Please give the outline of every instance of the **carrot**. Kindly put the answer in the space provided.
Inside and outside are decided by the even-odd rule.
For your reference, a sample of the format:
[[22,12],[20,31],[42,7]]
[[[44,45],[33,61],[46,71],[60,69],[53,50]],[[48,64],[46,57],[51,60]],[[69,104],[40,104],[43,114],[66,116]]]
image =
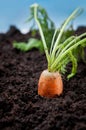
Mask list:
[[48,98],[54,97],[61,94],[63,91],[63,84],[61,76],[59,72],[54,72],[52,73],[47,70],[44,70],[41,75],[39,80],[38,87],[38,94],[41,96],[46,97],[50,97]]
[[[48,69],[43,71],[39,79],[38,86],[38,93],[40,96],[49,97],[56,97],[54,96],[62,94],[63,90],[63,82],[61,76],[61,74],[65,74],[66,70],[66,65],[70,62],[72,62],[72,70],[70,74],[66,77],[69,79],[75,75],[77,68],[77,59],[75,54],[74,51],[78,46],[83,44],[86,43],[86,38],[82,38],[86,36],[86,33],[84,33],[79,36],[71,36],[64,41],[63,42],[62,44],[61,40],[62,36],[66,27],[69,23],[70,21],[74,19],[80,14],[81,14],[82,10],[81,8],[77,8],[64,22],[62,26],[58,35],[59,36],[56,35],[58,31],[57,29],[56,29],[52,39],[51,44],[50,51],[49,48],[47,46],[44,34],[41,26],[42,26],[39,21],[40,17],[40,13],[37,11],[40,10],[40,6],[37,5],[39,4],[35,4],[31,6],[32,10],[34,10],[34,18],[38,26],[41,37],[45,52],[48,65]],[[58,37],[56,39],[56,36]]]

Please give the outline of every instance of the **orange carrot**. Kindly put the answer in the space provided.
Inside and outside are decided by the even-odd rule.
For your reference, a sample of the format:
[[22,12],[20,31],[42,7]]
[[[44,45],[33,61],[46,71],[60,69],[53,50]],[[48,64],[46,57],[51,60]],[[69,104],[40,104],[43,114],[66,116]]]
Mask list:
[[38,94],[41,96],[46,97],[50,97],[48,98],[54,97],[61,94],[63,91],[63,84],[61,76],[62,75],[58,72],[49,72],[48,70],[44,70],[41,75],[39,79],[38,88]]

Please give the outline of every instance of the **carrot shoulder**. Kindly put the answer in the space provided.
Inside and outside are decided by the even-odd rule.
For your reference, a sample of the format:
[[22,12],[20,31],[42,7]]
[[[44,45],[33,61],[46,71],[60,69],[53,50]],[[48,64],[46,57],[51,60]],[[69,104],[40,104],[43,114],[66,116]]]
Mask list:
[[61,94],[63,91],[63,84],[61,76],[62,75],[58,72],[49,72],[48,70],[44,70],[41,75],[39,79],[38,88],[38,94],[41,96],[46,97],[50,97],[48,98],[53,97],[54,97]]

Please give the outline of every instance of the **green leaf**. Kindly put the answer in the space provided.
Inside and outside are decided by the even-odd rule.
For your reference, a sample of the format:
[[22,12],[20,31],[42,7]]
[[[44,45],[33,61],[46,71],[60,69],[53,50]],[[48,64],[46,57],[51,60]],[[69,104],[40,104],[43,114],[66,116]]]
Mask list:
[[32,39],[29,39],[28,43],[22,42],[16,43],[18,42],[13,42],[13,47],[24,52],[26,52],[33,49],[34,48],[38,49],[40,52],[43,52],[44,48],[43,50],[43,45],[41,40],[38,40],[34,38],[30,38]]
[[72,54],[72,51],[69,52],[69,57],[72,63],[72,69],[71,74],[70,74],[66,77],[69,79],[73,77],[76,73],[77,71],[77,61],[76,57]]

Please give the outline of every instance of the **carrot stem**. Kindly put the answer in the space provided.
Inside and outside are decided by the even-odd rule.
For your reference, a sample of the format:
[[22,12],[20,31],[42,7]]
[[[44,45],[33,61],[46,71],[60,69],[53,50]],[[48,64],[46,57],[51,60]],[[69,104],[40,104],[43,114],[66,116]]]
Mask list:
[[44,49],[48,63],[49,63],[49,58],[50,60],[49,56],[50,58],[48,50],[45,39],[42,29],[42,28],[37,17],[37,11],[38,5],[36,4],[32,5],[34,6],[34,17],[39,28],[39,30],[41,37],[44,47]]

